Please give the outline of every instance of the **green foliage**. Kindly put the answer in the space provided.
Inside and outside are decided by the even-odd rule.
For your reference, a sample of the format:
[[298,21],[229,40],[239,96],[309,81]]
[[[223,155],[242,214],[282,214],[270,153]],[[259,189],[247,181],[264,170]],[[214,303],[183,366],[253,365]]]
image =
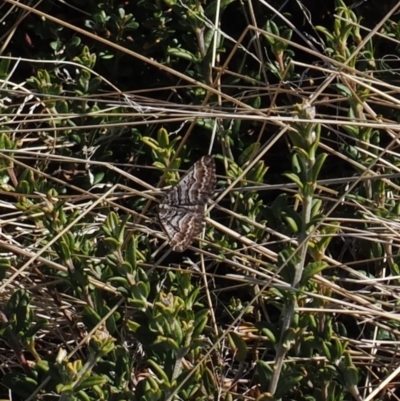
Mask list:
[[[179,169],[181,162],[181,158],[175,158],[175,148],[181,138],[177,137],[170,142],[169,134],[167,130],[163,128],[160,128],[157,133],[157,140],[150,137],[142,137],[142,141],[151,148],[152,156],[154,161],[153,165],[163,171],[169,166],[173,170]],[[172,171],[167,174],[166,182],[171,183],[176,183],[179,179],[178,173],[176,171]]]
[[[397,65],[400,29],[389,4],[340,0],[333,2],[243,2],[231,0],[166,0],[126,2],[69,2],[7,3],[2,5],[0,73],[1,85],[0,155],[1,229],[0,277],[1,281],[0,341],[2,348],[1,399],[149,401],[233,399],[333,401],[362,398],[359,386],[366,382],[377,390],[384,379],[395,380],[397,323],[396,310],[400,255],[397,238],[399,214],[398,88]],[[205,154],[213,154],[217,165],[218,188],[206,208],[207,247],[176,254],[163,242],[156,216],[161,186],[177,184],[187,168]],[[192,214],[192,204],[183,204],[182,209]],[[206,184],[199,178],[195,184],[197,189]]]
[[292,30],[284,27],[280,29],[273,20],[268,20],[265,27],[265,37],[271,49],[272,54],[274,55],[276,60],[273,62],[269,62],[266,64],[268,69],[278,77],[282,79],[294,78],[294,67],[292,63],[292,57],[294,56],[294,52],[289,48],[288,43],[291,39],[293,34]]

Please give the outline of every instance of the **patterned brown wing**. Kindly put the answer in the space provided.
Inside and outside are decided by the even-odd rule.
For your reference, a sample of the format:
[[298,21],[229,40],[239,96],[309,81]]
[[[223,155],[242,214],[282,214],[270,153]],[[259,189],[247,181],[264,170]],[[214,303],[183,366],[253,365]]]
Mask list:
[[215,189],[216,183],[215,163],[213,158],[209,156],[203,156],[200,160],[195,163],[175,186],[165,195],[160,204],[158,210],[158,216],[162,227],[169,239],[172,249],[177,252],[182,252],[190,245],[194,238],[201,232],[204,221],[204,206]]
[[197,206],[197,208],[202,210],[183,211],[179,209],[159,209],[159,217],[162,227],[169,239],[169,243],[174,252],[183,252],[192,242],[195,237],[202,231],[204,220],[204,211],[201,206]]
[[204,156],[194,164],[176,185],[172,187],[162,200],[160,204],[179,205],[204,205],[215,190],[216,183],[215,162],[213,158],[209,156]]

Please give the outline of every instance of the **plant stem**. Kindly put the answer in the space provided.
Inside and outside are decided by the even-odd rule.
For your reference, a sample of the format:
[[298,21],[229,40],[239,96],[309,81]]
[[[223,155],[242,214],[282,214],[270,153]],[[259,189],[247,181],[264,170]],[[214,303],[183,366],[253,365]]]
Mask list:
[[[293,319],[295,310],[297,304],[297,300],[296,296],[290,296],[288,304],[286,308],[282,323],[281,335],[276,354],[272,377],[269,389],[270,394],[275,394],[277,388],[283,365],[284,357],[289,349],[285,344],[285,336],[288,329],[289,329]],[[300,261],[295,268],[295,274],[292,283],[292,288],[298,288],[302,275],[306,258],[308,245],[307,236],[308,238],[307,228],[311,220],[312,200],[312,196],[303,196],[302,222],[303,222],[301,231],[298,237]],[[308,170],[306,176],[308,177],[314,163],[310,162],[308,165]]]

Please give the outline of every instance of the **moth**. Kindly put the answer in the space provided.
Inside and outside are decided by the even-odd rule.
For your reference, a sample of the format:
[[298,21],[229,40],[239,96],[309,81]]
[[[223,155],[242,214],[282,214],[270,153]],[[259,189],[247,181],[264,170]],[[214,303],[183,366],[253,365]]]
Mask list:
[[216,188],[216,181],[215,160],[210,156],[204,156],[194,164],[181,179],[178,183],[169,190],[161,201],[158,208],[158,218],[163,229],[169,239],[169,243],[173,251],[178,252],[184,252],[194,239],[202,230],[205,219],[204,207]]

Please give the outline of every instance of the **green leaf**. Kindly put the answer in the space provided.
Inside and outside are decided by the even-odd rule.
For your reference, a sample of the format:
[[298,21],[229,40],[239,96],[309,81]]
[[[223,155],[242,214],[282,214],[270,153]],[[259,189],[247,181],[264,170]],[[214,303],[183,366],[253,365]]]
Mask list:
[[137,264],[137,259],[136,255],[137,249],[137,240],[134,234],[133,234],[129,240],[125,249],[125,256],[127,261],[130,265],[131,266],[131,270],[136,270]]
[[195,318],[195,327],[193,331],[193,336],[194,338],[200,336],[203,332],[205,326],[206,326],[208,319],[208,310],[205,309],[196,313]]
[[332,338],[332,342],[331,353],[332,359],[330,360],[334,363],[340,360],[342,357],[345,351],[347,344],[347,342],[335,337],[336,338]]
[[96,93],[103,83],[103,80],[99,77],[95,77],[89,80],[88,93],[92,94],[95,93]]
[[99,184],[100,183],[104,180],[105,174],[104,172],[99,172],[94,175],[93,185]]
[[272,344],[276,344],[279,335],[277,326],[273,325],[272,323],[266,322],[258,322],[256,325],[257,329],[260,330],[260,334],[267,337],[270,342],[271,340]]
[[92,399],[85,391],[81,390],[77,392],[76,393],[76,398],[80,401],[92,401]]
[[144,137],[141,138],[142,142],[143,142],[150,147],[155,151],[158,152],[162,152],[163,150],[164,149],[160,148],[158,142],[153,139],[154,138],[144,136]]
[[299,189],[303,190],[303,184],[299,176],[293,173],[284,173],[284,177],[285,176],[296,184],[298,185]]
[[136,333],[136,332],[141,326],[140,324],[134,321],[131,320],[127,320],[125,324],[132,333]]
[[314,183],[317,182],[320,171],[328,155],[325,153],[321,153],[323,154],[318,155],[316,159],[315,164],[312,169],[312,180]]
[[252,102],[252,107],[255,109],[260,109],[261,105],[261,98],[262,97],[258,96],[254,98]]
[[59,243],[60,247],[60,254],[59,256],[65,261],[67,260],[71,260],[71,255],[72,253],[68,243],[64,240],[63,236],[60,241]]
[[266,362],[264,361],[259,360],[257,364],[257,371],[260,385],[260,389],[262,393],[268,391],[269,386],[272,374],[272,366]]
[[37,332],[41,330],[48,325],[48,321],[44,319],[41,319],[31,327],[29,329],[26,333],[25,337],[28,338],[32,338]]
[[117,250],[118,248],[119,250],[120,245],[119,241],[114,238],[110,237],[108,237],[103,239],[103,244],[112,252]]
[[0,79],[5,79],[8,77],[10,68],[11,59],[9,58],[11,55],[11,53],[7,53],[6,55],[3,55],[4,59],[0,60]]
[[335,38],[334,37],[330,31],[325,27],[321,26],[315,26],[316,30],[323,33],[330,42],[333,42]]
[[301,285],[303,286],[307,284],[312,277],[328,267],[330,266],[325,262],[319,261],[315,261],[317,262],[312,262],[307,265],[304,269],[301,280]]
[[238,164],[241,166],[245,165],[248,161],[252,160],[257,153],[260,147],[260,143],[256,142],[248,146],[241,154],[238,159]]
[[98,385],[102,385],[106,383],[107,383],[108,379],[104,376],[94,375],[96,376],[91,376],[83,379],[81,383],[74,388],[74,391],[78,391],[86,389],[90,389],[95,386]]
[[249,181],[259,182],[263,182],[264,177],[267,171],[268,171],[268,167],[265,167],[264,162],[265,161],[259,160],[255,165],[248,173],[247,177]]
[[316,216],[317,216],[321,209],[322,205],[322,201],[323,200],[314,198],[312,203],[311,218],[312,219]]
[[285,372],[281,375],[275,395],[276,399],[280,399],[282,398],[294,388],[300,381],[304,379],[305,374],[306,376],[306,371],[304,368],[304,374],[300,371],[296,372],[297,371],[291,372],[289,373]]
[[1,258],[3,259],[0,259],[0,281],[4,279],[8,270],[10,269],[10,260]]
[[102,319],[100,315],[92,308],[89,306],[85,306],[83,309],[83,313],[84,317],[88,319],[93,327],[97,325]]
[[346,86],[342,84],[338,83],[334,84],[332,84],[332,87],[337,90],[337,91],[339,94],[348,98],[350,98],[352,97],[352,93],[350,89]]
[[353,386],[357,386],[357,385],[359,381],[359,373],[357,368],[353,365],[354,366],[348,367],[342,371],[343,377],[347,388],[351,388]]
[[[117,331],[117,325],[116,323],[118,319],[119,321],[120,315],[118,312],[114,312],[113,314],[109,316],[106,322],[106,326],[109,333],[112,335]],[[107,307],[104,312],[106,312],[104,314],[108,313],[109,312],[109,308]]]
[[247,346],[245,342],[238,334],[234,332],[229,332],[228,335],[229,341],[232,349],[235,353],[235,360],[238,362],[242,362],[246,360],[248,352],[247,350]]
[[159,169],[163,171],[166,169],[166,168],[165,164],[161,162],[156,161],[153,163],[153,167],[154,166]]
[[148,285],[147,286],[143,281],[136,283],[131,289],[132,296],[131,300],[134,305],[143,306],[147,306],[147,298],[149,294],[150,290]]
[[5,373],[2,378],[2,384],[12,390],[14,394],[24,399],[28,399],[36,391],[38,384],[37,380],[15,370],[9,373]]
[[165,369],[154,361],[153,359],[148,359],[147,361],[148,363],[154,370],[157,376],[160,380],[160,381],[165,383],[168,387],[170,386],[170,382],[169,378],[165,372]]
[[114,212],[110,212],[108,216],[107,215],[106,223],[111,231],[115,233],[119,231],[120,224],[120,220],[118,215]]
[[50,366],[49,361],[42,359],[36,362],[36,367],[42,371],[46,373],[49,373],[50,369]]
[[194,63],[197,64],[201,62],[201,59],[195,56],[194,54],[187,50],[180,48],[168,48],[167,53],[169,55],[177,57]]
[[292,217],[286,214],[282,214],[282,217],[292,232],[295,234],[299,233],[300,229],[300,226],[298,225],[298,221]]
[[164,149],[166,149],[168,148],[170,144],[168,131],[164,128],[160,128],[157,133],[157,141],[160,147]]
[[332,357],[330,349],[331,345],[332,344],[325,342],[327,341],[322,341],[321,346],[323,353],[325,356],[329,361],[332,361]]
[[233,123],[232,130],[232,134],[235,136],[239,134],[241,127],[241,123],[243,122],[239,119],[235,119]]
[[227,6],[235,1],[236,0],[224,0],[218,1],[220,0],[213,0],[205,9],[204,13],[210,20],[214,19],[216,12],[217,7],[219,7],[220,12],[224,10]]

